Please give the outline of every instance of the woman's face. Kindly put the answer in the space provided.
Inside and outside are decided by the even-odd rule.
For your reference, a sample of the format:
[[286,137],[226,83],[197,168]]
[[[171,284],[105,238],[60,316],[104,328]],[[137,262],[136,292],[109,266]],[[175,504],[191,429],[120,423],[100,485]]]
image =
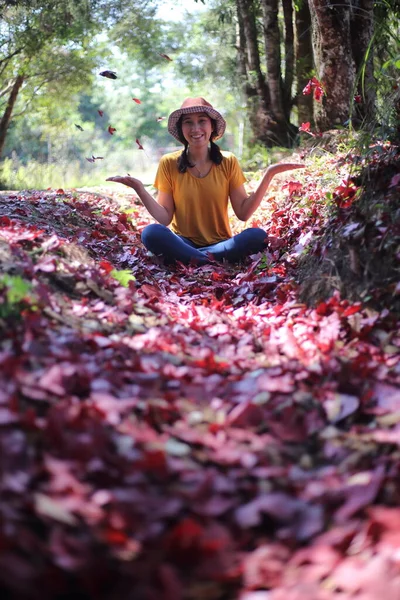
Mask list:
[[182,129],[182,133],[189,146],[194,148],[203,146],[204,145],[208,145],[213,129],[212,121],[206,113],[198,113],[183,115],[181,125]]

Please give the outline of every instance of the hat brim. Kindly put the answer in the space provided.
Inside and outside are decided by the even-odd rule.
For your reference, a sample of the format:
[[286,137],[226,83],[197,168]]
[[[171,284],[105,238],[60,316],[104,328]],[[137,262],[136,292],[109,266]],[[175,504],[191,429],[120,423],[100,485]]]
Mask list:
[[177,124],[183,114],[206,113],[212,119],[215,121],[216,127],[215,132],[213,137],[213,141],[220,139],[224,134],[226,126],[226,121],[218,111],[211,107],[202,105],[192,106],[178,109],[171,113],[168,119],[168,130],[171,135],[180,142],[182,143],[182,140],[180,139]]

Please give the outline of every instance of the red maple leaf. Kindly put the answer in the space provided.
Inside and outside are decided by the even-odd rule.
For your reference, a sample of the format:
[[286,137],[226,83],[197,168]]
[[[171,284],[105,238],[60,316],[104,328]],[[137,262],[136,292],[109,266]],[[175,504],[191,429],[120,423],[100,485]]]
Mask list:
[[337,186],[334,191],[334,200],[339,208],[346,208],[350,207],[355,199],[357,190],[359,189],[353,182],[347,179],[348,180],[343,180],[341,185]]
[[312,78],[307,84],[303,90],[303,95],[308,95],[314,92],[314,99],[317,101],[321,101],[321,99],[325,92],[321,83],[316,77],[312,77]]
[[104,112],[103,111],[99,109],[98,112],[98,113],[100,116],[101,118],[103,116]]
[[112,264],[105,260],[101,260],[103,261],[100,261],[99,266],[103,269],[108,273],[110,273],[113,269],[114,268]]
[[140,100],[137,98],[132,98],[133,101],[138,104],[141,104],[141,100]]
[[112,135],[113,135],[113,133],[117,130],[110,125],[108,128],[108,132]]
[[307,123],[302,123],[300,127],[299,126],[299,131],[310,132],[310,122],[305,122]]

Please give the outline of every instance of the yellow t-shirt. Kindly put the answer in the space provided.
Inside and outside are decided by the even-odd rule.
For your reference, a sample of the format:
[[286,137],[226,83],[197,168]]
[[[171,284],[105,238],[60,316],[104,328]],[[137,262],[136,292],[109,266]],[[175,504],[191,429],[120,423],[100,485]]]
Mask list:
[[199,246],[207,246],[232,237],[228,216],[228,200],[230,191],[241,186],[246,180],[236,157],[230,152],[222,151],[223,159],[220,165],[213,164],[209,173],[203,178],[197,178],[188,171],[182,173],[178,172],[177,160],[182,150],[162,156],[153,186],[160,191],[172,192],[175,208],[171,227],[174,232],[189,239]]

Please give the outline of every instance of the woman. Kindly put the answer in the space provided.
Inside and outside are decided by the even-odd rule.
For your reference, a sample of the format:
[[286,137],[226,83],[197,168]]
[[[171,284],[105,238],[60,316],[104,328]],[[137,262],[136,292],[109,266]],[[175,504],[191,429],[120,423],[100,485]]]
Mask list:
[[[265,231],[258,228],[249,228],[232,237],[228,217],[228,199],[238,219],[247,221],[260,204],[274,175],[285,171],[305,167],[296,163],[282,163],[269,166],[256,190],[248,196],[244,186],[246,179],[235,156],[231,153],[220,150],[215,143],[225,133],[226,121],[204,98],[186,98],[180,108],[171,113],[168,120],[168,131],[184,146],[184,150],[167,154],[161,158],[154,185],[158,192],[157,201],[146,191],[141,181],[129,176],[115,176],[107,179],[133,188],[150,214],[159,223],[148,225],[142,232],[142,244],[154,254],[163,257],[166,263],[180,262],[186,264],[205,265],[213,260],[237,262],[266,248],[268,239]],[[168,228],[172,221],[172,230]]]

